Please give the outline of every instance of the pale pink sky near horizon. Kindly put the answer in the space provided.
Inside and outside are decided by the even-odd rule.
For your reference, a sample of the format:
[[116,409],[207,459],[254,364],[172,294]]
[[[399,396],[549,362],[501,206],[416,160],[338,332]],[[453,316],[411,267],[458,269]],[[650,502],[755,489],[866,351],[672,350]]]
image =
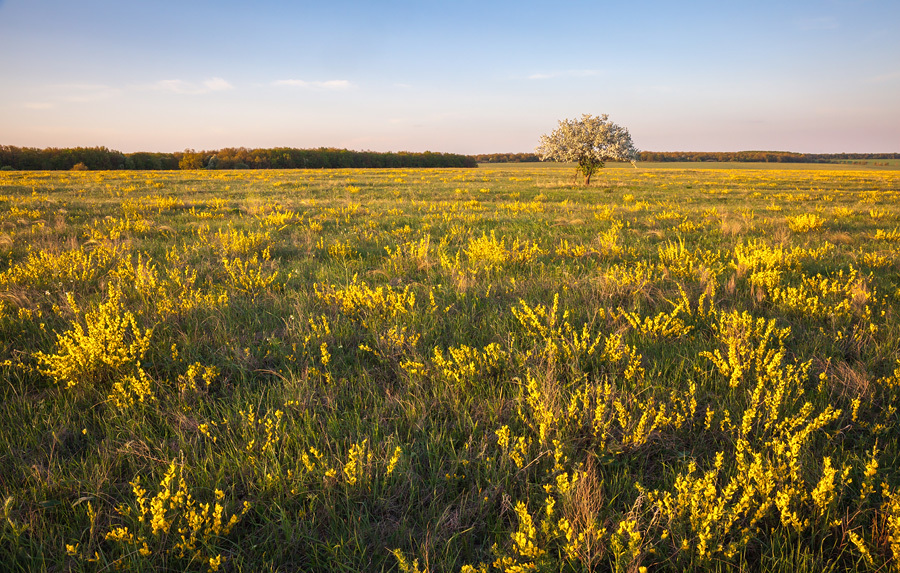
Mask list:
[[478,153],[531,151],[559,119],[608,113],[612,121],[629,128],[639,149],[658,151],[778,150],[816,153],[900,151],[900,2],[884,0],[827,0],[670,3],[656,0],[642,4],[639,12],[619,3],[562,0],[552,5],[535,1],[455,2],[388,0],[378,3],[343,0],[328,2],[160,1],[152,5],[104,0],[0,0],[0,50],[11,56],[0,60],[0,145],[39,147],[105,146],[125,152],[281,146]]

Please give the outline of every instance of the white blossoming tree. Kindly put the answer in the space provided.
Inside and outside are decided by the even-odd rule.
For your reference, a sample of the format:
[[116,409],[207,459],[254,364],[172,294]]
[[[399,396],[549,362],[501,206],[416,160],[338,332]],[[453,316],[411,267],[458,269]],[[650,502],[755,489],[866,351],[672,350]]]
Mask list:
[[603,167],[605,161],[629,161],[633,163],[639,158],[639,151],[634,147],[628,129],[611,122],[606,114],[596,117],[585,113],[580,120],[561,120],[557,129],[550,134],[541,136],[540,144],[536,150],[542,160],[550,160],[562,162],[574,162],[578,164],[577,172],[583,175],[585,185],[589,185],[591,177],[597,170]]

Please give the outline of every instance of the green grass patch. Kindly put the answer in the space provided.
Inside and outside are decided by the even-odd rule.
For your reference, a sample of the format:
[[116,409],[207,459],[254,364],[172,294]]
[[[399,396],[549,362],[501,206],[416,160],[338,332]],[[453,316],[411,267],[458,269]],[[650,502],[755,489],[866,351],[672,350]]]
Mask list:
[[10,570],[382,571],[783,570],[885,570],[900,557],[900,477],[898,473],[900,172],[880,166],[610,165],[589,188],[574,186],[572,166],[500,164],[471,169],[0,173],[0,561]]

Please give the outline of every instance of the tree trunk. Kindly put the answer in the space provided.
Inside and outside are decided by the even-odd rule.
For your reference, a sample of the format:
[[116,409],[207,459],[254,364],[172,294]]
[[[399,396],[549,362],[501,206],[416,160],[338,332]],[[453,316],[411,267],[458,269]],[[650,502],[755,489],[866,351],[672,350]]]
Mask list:
[[584,158],[579,161],[579,170],[583,175],[583,182],[585,186],[589,186],[592,175],[597,171],[599,167],[602,167],[602,163],[593,162],[590,158]]

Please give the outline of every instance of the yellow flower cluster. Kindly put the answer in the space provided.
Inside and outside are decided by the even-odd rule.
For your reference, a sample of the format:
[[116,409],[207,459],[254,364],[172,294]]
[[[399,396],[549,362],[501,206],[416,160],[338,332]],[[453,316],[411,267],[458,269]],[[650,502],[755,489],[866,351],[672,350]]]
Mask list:
[[222,259],[229,283],[236,289],[253,297],[267,291],[277,278],[279,272],[269,270],[265,264],[270,258],[270,251],[268,247],[260,253],[255,253],[250,257],[245,259],[240,257],[230,258],[226,257]]
[[223,286],[215,286],[205,291],[197,286],[198,281],[197,272],[188,261],[186,253],[174,246],[166,251],[165,265],[161,267],[140,255],[121,259],[112,272],[124,289],[128,289],[146,306],[148,310],[162,318],[177,316],[199,309],[210,309],[226,306],[228,302],[228,294]]
[[[273,240],[269,230],[256,231],[236,229],[229,226],[226,230],[217,230],[214,236],[210,238],[220,245],[221,252],[227,257],[246,257],[256,253],[262,252],[271,247]],[[203,234],[204,239],[209,235]]]
[[105,536],[106,540],[125,546],[127,555],[119,560],[120,564],[136,554],[146,557],[159,553],[169,555],[177,559],[206,562],[212,572],[223,562],[220,554],[213,555],[218,540],[228,535],[250,509],[250,504],[245,501],[240,512],[227,515],[223,503],[225,495],[221,490],[215,490],[215,503],[201,503],[195,499],[184,477],[184,470],[172,461],[159,484],[157,493],[151,496],[141,484],[140,476],[131,481],[136,506],[122,505],[116,509],[127,524],[110,529]]
[[506,359],[506,354],[497,343],[491,343],[480,350],[463,345],[456,347],[448,347],[446,357],[440,348],[433,348],[432,362],[438,376],[450,381],[459,387],[464,388],[479,381],[497,375]]
[[527,263],[546,253],[536,244],[527,240],[516,239],[508,246],[505,238],[497,239],[493,230],[489,236],[484,234],[480,237],[470,239],[468,244],[464,251],[470,266],[473,270],[498,268],[506,264]]
[[[70,330],[58,336],[56,354],[36,353],[42,372],[67,388],[83,385],[98,385],[118,377],[140,372],[140,362],[149,345],[153,329],[140,329],[133,314],[123,308],[121,290],[115,285],[110,285],[108,298],[95,309],[82,314],[72,295],[68,294],[68,301],[76,316],[76,321]],[[84,325],[77,320],[83,317]]]
[[633,329],[651,340],[668,339],[675,339],[685,336],[690,333],[693,327],[686,324],[683,318],[678,315],[684,313],[684,303],[680,303],[670,312],[660,312],[654,317],[645,317],[642,321],[638,312],[630,312],[619,309],[619,315],[626,320]]
[[776,319],[755,318],[747,312],[732,311],[728,313],[720,313],[715,328],[718,340],[723,348],[701,352],[700,356],[708,358],[715,364],[721,374],[728,379],[731,387],[737,387],[747,376],[755,374],[764,376],[768,381],[775,378],[785,356],[784,341],[790,334],[790,327],[778,328]]
[[381,286],[374,289],[362,282],[354,275],[350,284],[343,288],[339,288],[333,285],[314,283],[315,294],[323,303],[337,307],[346,316],[364,321],[371,318],[377,321],[392,319],[400,315],[413,311],[415,307],[415,293],[406,287],[400,292],[389,286]]
[[788,217],[787,222],[790,230],[796,233],[805,233],[820,229],[826,220],[815,213],[804,213],[795,217]]
[[103,243],[92,247],[82,246],[77,248],[56,253],[46,250],[31,251],[24,261],[11,266],[0,274],[0,290],[11,290],[15,287],[41,289],[52,287],[56,289],[60,287],[80,290],[94,281],[107,269],[112,266],[121,252],[121,248]]

